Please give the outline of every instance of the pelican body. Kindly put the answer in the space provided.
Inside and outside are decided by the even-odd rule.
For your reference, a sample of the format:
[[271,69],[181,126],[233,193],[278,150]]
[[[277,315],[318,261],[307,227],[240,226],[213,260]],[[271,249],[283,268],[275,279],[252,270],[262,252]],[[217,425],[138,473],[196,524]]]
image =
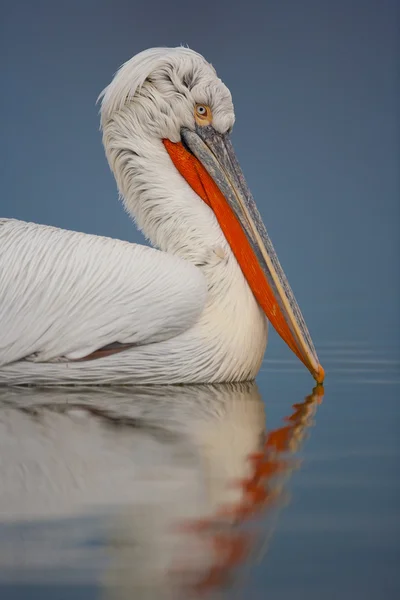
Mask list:
[[268,320],[319,383],[325,377],[303,317],[281,267],[236,158],[229,136],[234,123],[234,111],[230,92],[204,57],[186,48],[157,48],[144,51],[124,64],[101,95],[101,123],[105,153],[115,177],[124,206],[154,248],[7,218],[0,221],[0,385],[127,384],[208,383],[252,380],[257,375],[266,349]]

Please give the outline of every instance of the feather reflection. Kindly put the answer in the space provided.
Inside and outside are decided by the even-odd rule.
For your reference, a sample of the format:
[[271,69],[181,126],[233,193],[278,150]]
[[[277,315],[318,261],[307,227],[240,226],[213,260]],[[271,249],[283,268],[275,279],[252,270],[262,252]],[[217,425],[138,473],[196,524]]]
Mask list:
[[297,451],[322,396],[321,387],[317,387],[301,404],[297,404],[282,428],[267,433],[264,405],[255,382],[241,384],[54,390],[22,389],[0,390],[0,580],[31,582],[41,580],[100,582],[106,598],[194,599],[206,591],[212,595],[235,578],[238,567],[253,555],[261,540],[268,535],[264,517],[284,501],[284,483],[296,464],[287,456]]

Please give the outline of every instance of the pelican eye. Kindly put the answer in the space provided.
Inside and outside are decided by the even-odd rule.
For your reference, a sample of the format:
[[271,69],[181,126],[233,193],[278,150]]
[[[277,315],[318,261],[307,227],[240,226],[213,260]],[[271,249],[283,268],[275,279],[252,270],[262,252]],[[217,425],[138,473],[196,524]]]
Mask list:
[[212,119],[212,115],[210,107],[206,105],[202,104],[196,104],[195,107],[194,114],[196,121],[199,125],[208,125],[211,123]]

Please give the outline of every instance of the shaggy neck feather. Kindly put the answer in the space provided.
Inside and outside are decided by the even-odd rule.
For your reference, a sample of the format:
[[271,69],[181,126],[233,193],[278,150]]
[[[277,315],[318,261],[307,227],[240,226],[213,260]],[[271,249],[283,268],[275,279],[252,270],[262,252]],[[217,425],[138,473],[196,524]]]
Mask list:
[[175,168],[161,140],[154,137],[150,137],[141,128],[134,115],[127,109],[105,125],[103,139],[108,161],[115,176],[124,206],[151,244],[162,251],[177,255],[199,266],[207,274],[207,268],[223,260],[235,264],[236,269],[240,269],[212,210],[191,188]]

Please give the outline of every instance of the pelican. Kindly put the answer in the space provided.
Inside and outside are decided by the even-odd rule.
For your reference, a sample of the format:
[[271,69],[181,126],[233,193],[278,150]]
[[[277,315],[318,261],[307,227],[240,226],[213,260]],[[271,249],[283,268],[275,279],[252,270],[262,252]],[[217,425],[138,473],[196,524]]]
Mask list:
[[229,90],[218,77],[214,68],[199,54],[185,47],[147,49],[126,62],[101,94],[101,125],[105,152],[126,210],[154,248],[12,219],[0,219],[0,385],[135,384],[211,383],[253,380],[257,374],[266,349],[268,320],[320,384],[325,375],[299,308],[282,269],[237,160],[229,137],[234,123],[234,110]]

